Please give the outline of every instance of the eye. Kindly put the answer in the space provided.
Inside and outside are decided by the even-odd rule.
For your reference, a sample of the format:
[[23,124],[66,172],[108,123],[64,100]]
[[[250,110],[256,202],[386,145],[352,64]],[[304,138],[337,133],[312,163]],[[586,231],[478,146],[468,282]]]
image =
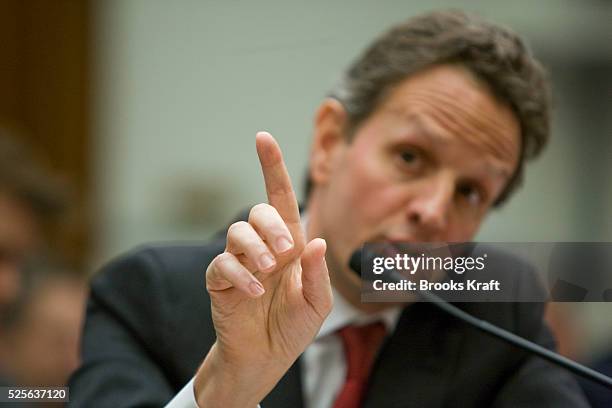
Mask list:
[[397,146],[393,151],[393,160],[396,164],[397,168],[402,175],[411,177],[419,175],[427,169],[429,161],[427,153],[423,151],[420,148],[410,145]]
[[401,152],[400,156],[403,161],[407,164],[411,164],[415,163],[418,158],[417,153],[414,151],[410,150],[406,150],[406,151]]
[[423,163],[425,157],[419,149],[412,147],[407,146],[403,147],[397,151],[400,163],[403,166],[413,170],[421,166]]
[[469,183],[466,183],[458,185],[457,192],[462,199],[466,200],[469,205],[474,206],[478,206],[483,203],[485,199],[484,194],[481,189],[477,186],[473,184]]

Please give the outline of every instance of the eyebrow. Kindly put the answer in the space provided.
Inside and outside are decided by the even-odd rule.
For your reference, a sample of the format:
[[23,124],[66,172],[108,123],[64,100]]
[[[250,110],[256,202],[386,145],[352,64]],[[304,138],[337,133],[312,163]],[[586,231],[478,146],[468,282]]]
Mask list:
[[414,123],[416,129],[418,134],[422,134],[432,141],[436,143],[443,143],[446,138],[439,133],[430,128],[432,127],[427,125],[426,121],[424,120],[422,116],[414,114],[410,114],[408,115],[402,115],[405,119]]
[[[406,114],[396,111],[391,111],[392,113],[397,114],[414,124],[416,130],[418,135],[424,135],[424,137],[432,141],[436,144],[440,144],[445,142],[446,137],[435,131],[428,125],[421,115],[418,115],[414,113]],[[489,173],[493,173],[497,177],[509,179],[514,172],[503,167],[496,166],[488,162],[486,162],[484,170]]]

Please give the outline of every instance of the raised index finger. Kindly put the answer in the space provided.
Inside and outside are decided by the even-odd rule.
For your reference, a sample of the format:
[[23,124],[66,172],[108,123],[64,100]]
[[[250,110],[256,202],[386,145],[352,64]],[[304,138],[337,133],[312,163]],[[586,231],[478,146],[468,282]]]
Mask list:
[[292,235],[301,231],[300,218],[299,210],[296,197],[291,182],[290,178],[283,160],[282,153],[278,144],[269,132],[258,132],[256,136],[256,147],[264,178],[269,204],[276,208],[278,212],[291,229]]

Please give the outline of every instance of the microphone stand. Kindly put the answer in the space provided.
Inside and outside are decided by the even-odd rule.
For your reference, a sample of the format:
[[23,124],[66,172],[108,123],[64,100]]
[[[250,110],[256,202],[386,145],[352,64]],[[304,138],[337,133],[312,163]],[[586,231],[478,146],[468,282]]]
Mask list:
[[[447,313],[481,331],[514,346],[529,352],[585,378],[598,383],[612,390],[612,378],[585,366],[526,339],[486,321],[475,317],[469,314],[429,291],[420,290],[416,292],[428,302]],[[351,257],[349,265],[352,270],[361,276],[361,262],[362,250],[358,249]],[[393,280],[398,282],[404,278],[396,271],[390,271],[389,277]]]

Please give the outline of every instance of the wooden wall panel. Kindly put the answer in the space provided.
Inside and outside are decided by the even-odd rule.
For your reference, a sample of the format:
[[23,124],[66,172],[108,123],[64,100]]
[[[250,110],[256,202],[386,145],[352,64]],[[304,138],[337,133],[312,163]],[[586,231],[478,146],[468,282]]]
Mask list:
[[58,233],[56,240],[65,257],[72,263],[82,266],[89,253],[90,232],[88,219],[90,214],[87,203],[91,179],[89,145],[89,43],[90,9],[88,1],[64,0],[0,0],[0,125],[7,127],[26,140],[45,159],[50,167],[68,179],[75,189],[74,204],[70,219]]

